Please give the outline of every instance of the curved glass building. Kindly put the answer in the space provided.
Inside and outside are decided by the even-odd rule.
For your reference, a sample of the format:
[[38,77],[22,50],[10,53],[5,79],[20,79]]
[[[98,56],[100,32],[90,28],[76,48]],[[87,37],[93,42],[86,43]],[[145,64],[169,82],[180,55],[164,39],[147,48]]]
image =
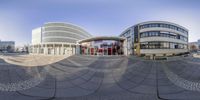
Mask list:
[[87,32],[78,26],[72,24],[59,22],[48,22],[50,23],[46,23],[41,27],[37,28],[33,30],[32,31],[32,53],[40,54],[44,54],[61,55],[72,55],[76,53],[76,44],[78,40],[85,39],[91,37],[91,35]]
[[102,36],[98,37],[94,37],[78,41],[78,42],[80,46],[80,54],[85,55],[123,55],[125,51],[124,52],[124,48],[123,46],[125,42],[125,39],[121,37],[105,36]]
[[145,22],[137,24],[131,27],[130,27],[120,34],[121,37],[123,37],[127,38],[127,49],[129,54],[133,54],[141,56],[148,56],[152,57],[157,56],[166,56],[180,54],[188,52],[188,29],[184,28],[184,27],[174,23],[163,21],[147,21],[149,22]]

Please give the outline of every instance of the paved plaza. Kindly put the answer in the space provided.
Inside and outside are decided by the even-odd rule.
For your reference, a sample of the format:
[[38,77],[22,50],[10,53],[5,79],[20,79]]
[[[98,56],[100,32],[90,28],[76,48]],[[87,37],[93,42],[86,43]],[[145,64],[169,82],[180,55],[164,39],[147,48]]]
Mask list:
[[0,63],[0,98],[3,100],[200,100],[200,58],[196,57],[179,57],[166,60],[154,61],[141,59],[143,58],[120,56],[81,56],[77,55],[68,57],[37,56],[35,55],[17,55],[13,56],[1,56]]

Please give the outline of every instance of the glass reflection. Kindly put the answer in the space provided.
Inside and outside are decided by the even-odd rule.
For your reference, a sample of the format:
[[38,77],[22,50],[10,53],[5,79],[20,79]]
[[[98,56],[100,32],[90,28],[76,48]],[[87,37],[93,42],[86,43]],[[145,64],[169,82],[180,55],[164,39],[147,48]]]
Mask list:
[[81,54],[86,55],[123,55],[123,43],[122,41],[112,40],[95,40],[97,41],[93,41],[81,43]]

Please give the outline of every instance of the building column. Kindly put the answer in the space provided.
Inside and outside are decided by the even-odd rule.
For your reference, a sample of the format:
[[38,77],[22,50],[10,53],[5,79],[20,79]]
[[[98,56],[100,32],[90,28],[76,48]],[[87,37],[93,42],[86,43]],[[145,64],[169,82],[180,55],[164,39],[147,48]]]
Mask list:
[[113,48],[111,46],[111,55],[113,55]]
[[76,54],[80,54],[80,45],[78,44],[76,44]]
[[39,54],[39,43],[37,46],[37,54]]
[[127,50],[128,52],[127,43],[127,39],[125,39],[123,43],[123,47],[124,55],[126,55],[127,57],[128,53]]
[[70,51],[69,54],[70,57],[72,53],[72,48],[70,43],[68,51]]
[[61,50],[61,55],[64,55],[64,50],[63,45],[62,43]]
[[72,49],[72,53],[73,51],[72,55],[76,54],[75,53],[75,46],[73,44]]
[[44,44],[44,54],[47,55],[48,53],[48,49],[47,44]]
[[92,55],[92,50],[89,46],[89,48],[90,54],[87,55]]
[[53,55],[55,55],[55,44],[53,44]]
[[61,46],[59,45],[58,49],[57,47],[58,55],[61,55],[60,50],[61,52]]
[[40,47],[40,53],[43,54],[43,51],[41,50],[45,50],[43,48],[43,44],[40,44],[41,49]]
[[32,48],[32,52],[34,55],[35,51],[35,48],[33,44]]
[[72,56],[75,52],[74,51],[74,46],[72,44]]

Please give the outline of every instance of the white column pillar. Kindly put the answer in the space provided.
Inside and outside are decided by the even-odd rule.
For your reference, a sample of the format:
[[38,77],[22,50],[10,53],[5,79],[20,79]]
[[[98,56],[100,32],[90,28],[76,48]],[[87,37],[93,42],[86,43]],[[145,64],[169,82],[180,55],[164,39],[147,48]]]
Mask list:
[[59,53],[59,44],[58,47],[54,47],[56,48],[56,55],[59,55],[60,51]]
[[125,39],[123,45],[124,55],[128,56],[126,55],[128,55],[128,51],[127,48],[128,50],[127,45],[127,39]]
[[55,55],[55,44],[53,44],[53,55]]
[[41,43],[40,46],[40,52],[39,50],[40,54],[42,54],[42,51],[43,47]]
[[71,47],[71,43],[69,46],[68,52],[69,56],[70,56],[72,52]]
[[33,44],[32,48],[32,52],[34,55],[35,52],[34,51],[35,49]]
[[76,54],[78,54],[79,56],[80,52],[80,44],[76,44],[76,48],[75,51],[76,49]]
[[63,45],[62,43],[61,49],[61,53],[59,54],[63,55],[64,54],[63,50],[64,52],[63,48],[64,50]]
[[48,53],[48,51],[47,44],[44,44],[44,54],[47,55]]
[[113,55],[113,48],[111,46],[111,55]]
[[90,53],[89,55],[92,55],[92,51],[90,47],[88,48]]
[[76,53],[76,51],[74,50],[76,50],[74,45],[73,48],[73,55],[77,54]]
[[74,52],[73,51],[73,45],[71,43],[71,54],[72,56]]
[[39,48],[40,48],[38,43],[37,48],[37,54],[39,54]]

